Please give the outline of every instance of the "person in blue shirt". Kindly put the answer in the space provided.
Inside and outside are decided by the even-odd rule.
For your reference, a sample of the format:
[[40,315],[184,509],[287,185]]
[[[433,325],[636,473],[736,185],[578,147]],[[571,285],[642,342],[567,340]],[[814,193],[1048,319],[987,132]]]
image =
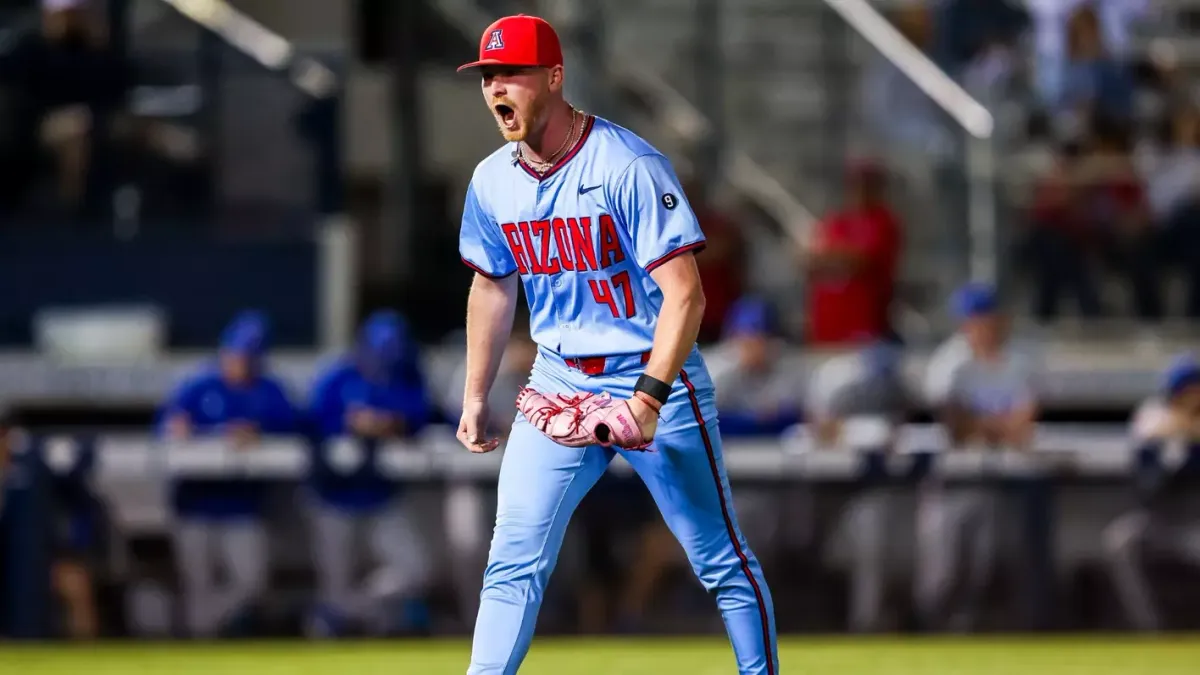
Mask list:
[[[413,629],[423,620],[421,604],[416,596],[431,571],[426,548],[407,516],[397,484],[380,474],[374,458],[381,442],[416,435],[430,421],[432,410],[418,359],[417,349],[402,318],[393,312],[381,311],[367,318],[354,351],[325,370],[314,384],[309,410],[316,437],[317,456],[309,486],[313,502],[313,542],[318,585],[318,606],[309,621],[309,632],[315,636],[336,635],[356,624],[374,634]],[[360,566],[359,538],[364,539],[374,570],[362,584],[357,583],[355,572]]]
[[[242,624],[267,582],[267,539],[262,520],[266,486],[259,481],[180,478],[171,485],[171,499],[177,521],[174,544],[183,588],[187,629],[193,637],[209,637]],[[298,428],[298,416],[281,383],[266,372],[264,358],[268,341],[267,320],[258,312],[246,312],[235,318],[222,334],[218,358],[181,384],[160,410],[158,431],[164,437],[179,441],[200,437],[222,437],[240,451],[253,452],[261,436],[294,434]],[[219,564],[228,583],[219,586],[215,572]]]

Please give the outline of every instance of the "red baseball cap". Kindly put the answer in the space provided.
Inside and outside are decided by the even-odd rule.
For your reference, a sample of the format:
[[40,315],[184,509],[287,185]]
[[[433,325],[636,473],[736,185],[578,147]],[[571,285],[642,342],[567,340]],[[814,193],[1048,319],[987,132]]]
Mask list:
[[458,71],[482,66],[495,65],[551,68],[563,64],[562,48],[556,32],[548,22],[538,17],[521,14],[500,18],[483,31],[480,43],[478,60],[459,66]]

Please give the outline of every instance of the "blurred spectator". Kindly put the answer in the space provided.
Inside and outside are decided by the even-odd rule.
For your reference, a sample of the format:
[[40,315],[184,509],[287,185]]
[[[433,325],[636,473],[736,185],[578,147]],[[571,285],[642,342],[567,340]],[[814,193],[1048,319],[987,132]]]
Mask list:
[[[101,628],[96,600],[96,573],[103,561],[106,551],[103,547],[107,525],[102,506],[94,496],[80,473],[72,471],[76,464],[45,475],[48,498],[45,502],[48,528],[37,531],[40,546],[50,553],[49,582],[55,604],[53,636],[78,640],[90,640],[100,636]],[[15,524],[6,508],[7,492],[17,486],[18,481],[28,481],[32,474],[27,463],[18,464],[17,447],[29,443],[27,433],[14,426],[12,419],[0,410],[0,606],[5,608],[14,570],[6,569],[4,563],[14,543],[12,528]],[[67,457],[69,462],[79,461],[78,455],[73,453]],[[0,635],[4,635],[4,621],[0,618]],[[21,454],[32,459],[32,454]]]
[[0,106],[8,127],[0,131],[0,214],[44,218],[91,219],[106,218],[113,207],[112,196],[118,180],[136,178],[153,187],[142,210],[167,211],[177,218],[194,218],[207,182],[195,160],[200,156],[200,145],[195,131],[176,124],[132,116],[125,99],[135,83],[136,68],[110,44],[104,4],[83,0],[41,0],[42,13],[39,31],[13,37],[0,48]]
[[1063,66],[1061,91],[1050,103],[1057,116],[1083,121],[1097,115],[1116,120],[1128,121],[1132,118],[1134,98],[1132,70],[1129,65],[1106,48],[1098,15],[1092,7],[1084,5],[1072,14],[1066,25],[1066,60]]
[[958,446],[973,444],[1022,448],[1030,444],[1038,413],[1037,379],[1040,366],[1032,349],[1009,338],[1008,319],[1002,312],[995,290],[983,284],[967,284],[956,292],[952,300],[952,311],[960,322],[959,331],[936,350],[930,360],[926,377],[926,395],[948,433],[952,443]]
[[1148,198],[1162,237],[1162,248],[1165,252],[1164,261],[1178,266],[1188,282],[1187,315],[1192,318],[1200,318],[1200,112],[1193,104],[1179,107],[1169,118],[1160,132],[1161,147],[1149,157],[1143,172],[1148,190]]
[[1040,320],[1049,321],[1058,317],[1060,300],[1064,292],[1072,292],[1083,317],[1096,318],[1102,313],[1095,271],[1097,247],[1096,236],[1084,211],[1081,186],[1075,184],[1076,169],[1080,163],[1078,147],[1068,147],[1053,163],[1050,169],[1042,175],[1036,188],[1030,215],[1031,226],[1027,242],[1034,279],[1033,315]]
[[1047,107],[1054,107],[1063,98],[1069,66],[1071,24],[1082,11],[1093,14],[1094,19],[1087,19],[1097,26],[1097,38],[1110,58],[1118,62],[1126,61],[1131,44],[1131,25],[1138,18],[1146,14],[1151,0],[1026,0],[1025,4],[1033,20],[1036,62],[1036,81],[1039,92]]
[[99,637],[101,629],[96,602],[98,587],[98,575],[105,561],[107,520],[102,505],[92,492],[84,476],[71,474],[54,478],[52,491],[53,529],[51,544],[53,559],[51,570],[51,587],[61,604],[62,614],[61,627],[70,639],[87,640]]
[[[1037,378],[1041,368],[1030,352],[1012,341],[994,289],[970,283],[954,294],[953,312],[961,321],[959,333],[940,346],[931,358],[926,376],[926,396],[955,449],[970,447],[1025,449],[1032,443],[1039,407]],[[972,629],[983,605],[996,554],[998,496],[987,486],[948,486],[933,477],[922,486],[918,504],[916,604],[919,618],[926,628]],[[957,595],[962,580],[966,592]]]
[[1165,558],[1200,568],[1200,522],[1195,519],[1193,483],[1181,484],[1176,478],[1176,464],[1167,458],[1171,444],[1183,444],[1188,450],[1200,441],[1200,366],[1192,356],[1186,355],[1177,358],[1166,373],[1159,395],[1145,402],[1134,414],[1131,424],[1132,437],[1146,449],[1156,454],[1158,465],[1139,469],[1140,505],[1117,519],[1105,529],[1105,549],[1119,599],[1130,624],[1138,630],[1155,631],[1165,627],[1152,590],[1146,563]]
[[935,58],[947,73],[960,82],[969,93],[986,104],[1000,103],[1017,64],[1016,48],[1019,38],[1029,24],[1029,17],[1021,3],[998,0],[947,0],[938,4],[936,12],[937,40]]
[[885,198],[886,180],[883,168],[873,163],[857,162],[848,170],[847,205],[820,221],[812,238],[801,250],[804,265],[809,277],[808,340],[813,345],[844,345],[869,342],[889,334],[891,329],[889,313],[895,290],[897,269],[902,247],[900,222]]
[[1161,233],[1155,222],[1147,194],[1130,152],[1130,126],[1100,116],[1094,119],[1093,132],[1082,148],[1070,143],[1053,168],[1042,177],[1033,206],[1029,243],[1037,288],[1034,301],[1034,314],[1043,321],[1057,317],[1059,297],[1068,289],[1075,292],[1083,315],[1091,318],[1103,312],[1091,266],[1099,259],[1128,278],[1134,311],[1139,319],[1152,323],[1163,316]]
[[1143,153],[1142,175],[1147,188],[1147,197],[1155,219],[1162,223],[1168,222],[1177,211],[1189,205],[1200,196],[1200,112],[1193,104],[1179,106],[1168,113],[1160,124],[1154,148],[1148,153]]
[[812,429],[814,438],[822,447],[835,447],[844,442],[844,423],[851,418],[868,416],[881,419],[893,426],[903,423],[909,407],[909,397],[899,362],[899,350],[895,345],[880,341],[846,353],[836,355],[821,363],[811,376],[804,404],[805,418]]
[[701,325],[698,341],[703,345],[720,339],[723,322],[730,309],[744,291],[746,246],[736,223],[711,203],[702,182],[690,179],[684,186],[686,196],[694,211],[706,239],[706,247],[695,256],[705,294],[705,312]]
[[[187,629],[192,637],[211,637],[222,631],[244,632],[252,616],[253,605],[266,588],[268,568],[267,536],[262,520],[266,486],[251,480],[184,479],[177,480],[171,487],[171,500],[177,522],[173,529],[175,553],[183,592]],[[219,438],[238,451],[253,452],[263,435],[295,433],[298,429],[297,415],[280,381],[268,374],[265,361],[268,340],[266,319],[256,312],[247,312],[235,318],[222,335],[218,359],[181,384],[162,407],[159,416],[159,433],[170,439]],[[216,568],[223,568],[226,584],[217,584]]]
[[[847,447],[868,453],[890,452],[900,425],[904,422],[910,407],[910,397],[900,369],[899,350],[892,344],[877,343],[849,353],[837,355],[822,363],[813,374],[805,404],[805,415],[817,443],[824,448]],[[875,485],[864,489],[850,501],[843,513],[841,530],[848,540],[851,563],[850,584],[850,628],[857,633],[884,630],[883,617],[891,534],[897,524],[891,519],[896,510],[893,488]]]
[[[319,605],[310,623],[314,635],[331,636],[347,633],[350,623],[357,623],[374,635],[418,629],[427,621],[422,603],[414,596],[422,589],[432,572],[427,547],[408,516],[398,485],[377,472],[373,443],[415,435],[428,423],[431,412],[415,344],[404,321],[393,312],[381,311],[369,317],[362,329],[355,352],[323,371],[313,387],[310,412],[317,436],[318,460],[308,486],[312,496],[313,556],[316,570]],[[363,584],[356,583],[358,569],[372,569]],[[344,445],[337,441],[347,435],[365,444]],[[367,565],[362,564],[361,541],[367,542]]]
[[1114,123],[1102,117],[1095,120],[1090,148],[1080,162],[1074,179],[1083,191],[1079,194],[1088,228],[1097,233],[1109,263],[1129,278],[1133,308],[1139,320],[1150,321],[1161,319],[1163,312],[1161,277],[1163,271],[1159,245],[1160,234],[1154,223],[1143,183],[1136,170],[1131,153],[1129,127],[1122,123]]
[[2,164],[4,191],[0,206],[9,212],[32,206],[27,203],[44,159],[52,161],[56,184],[50,207],[65,210],[67,215],[77,215],[90,206],[85,203],[90,182],[97,176],[91,171],[95,158],[94,127],[121,103],[130,84],[131,73],[120,55],[109,47],[106,28],[100,12],[86,0],[43,0],[41,32],[19,38],[0,54],[0,82],[14,99],[17,130],[9,137]]
[[937,4],[935,23],[937,30],[937,62],[953,77],[959,77],[968,66],[1013,47],[1021,33],[1028,24],[1029,18],[1025,8],[1019,3],[996,0],[947,0]]
[[717,406],[722,426],[722,434],[726,436],[776,434],[799,421],[803,390],[802,381],[794,371],[778,366],[784,344],[774,336],[776,330],[774,313],[766,301],[748,295],[735,303],[726,320],[723,342],[705,355],[717,393]]

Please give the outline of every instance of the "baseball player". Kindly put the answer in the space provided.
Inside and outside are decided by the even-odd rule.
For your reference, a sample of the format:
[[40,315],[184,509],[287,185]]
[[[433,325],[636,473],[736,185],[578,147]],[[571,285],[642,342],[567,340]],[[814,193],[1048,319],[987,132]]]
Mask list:
[[1139,507],[1117,518],[1104,532],[1105,550],[1119,599],[1130,622],[1138,630],[1153,631],[1163,628],[1163,622],[1153,597],[1142,559],[1145,553],[1161,555],[1200,567],[1200,523],[1185,514],[1194,512],[1196,492],[1171,480],[1176,474],[1174,464],[1167,456],[1200,442],[1200,364],[1189,355],[1178,357],[1166,373],[1160,395],[1145,402],[1136,412],[1132,421],[1132,434],[1136,441],[1160,453],[1161,472],[1142,481],[1142,502]]
[[[537,344],[532,341],[526,327],[515,327],[503,352],[495,380],[489,393],[488,408],[496,413],[489,421],[488,433],[505,437],[510,431],[515,412],[508,409],[519,391],[527,384],[537,352]],[[466,378],[466,364],[464,360],[455,371],[453,378],[445,393],[444,409],[449,414],[460,414]]]
[[804,392],[803,380],[793,369],[777,368],[782,345],[773,335],[776,321],[771,307],[764,300],[748,295],[738,300],[730,310],[723,326],[723,340],[707,358],[711,377],[717,392],[717,406],[721,416],[723,433],[727,436],[777,434],[800,421],[800,410]]
[[[389,615],[397,600],[406,601],[401,627],[415,627],[421,605],[413,596],[429,576],[430,564],[423,544],[403,508],[399,487],[376,472],[373,442],[408,436],[420,431],[432,416],[424,381],[417,365],[417,356],[404,321],[396,313],[384,311],[370,316],[362,328],[354,354],[329,366],[317,379],[310,399],[310,418],[316,427],[318,456],[308,486],[313,502],[313,544],[320,605],[310,621],[315,634],[336,635],[346,630],[348,621],[363,624],[373,634],[385,633],[396,619]],[[375,569],[362,585],[356,583],[356,572],[360,567],[358,537],[365,537]],[[340,442],[345,435],[365,442],[347,446]]]
[[[822,448],[845,447],[847,442],[846,426],[855,418],[874,418],[888,426],[888,435],[878,446],[854,447],[855,450],[871,451],[890,450],[909,410],[910,397],[899,368],[899,347],[881,341],[848,353],[836,355],[820,364],[810,378],[810,390],[805,399],[805,415],[815,441]],[[867,488],[849,503],[843,515],[842,531],[846,534],[851,562],[850,595],[850,628],[858,632],[879,631],[882,627],[882,616],[888,566],[888,536],[894,525],[890,519],[897,508],[893,490],[885,485]]]
[[[1007,326],[994,289],[983,284],[969,284],[959,289],[952,298],[953,311],[961,322],[958,333],[937,349],[931,358],[926,375],[926,398],[948,434],[952,450],[968,447],[1024,449],[1031,443],[1038,414],[1037,374],[1040,366],[1030,349],[1007,337]],[[920,618],[930,628],[945,626],[958,630],[971,628],[990,580],[996,550],[998,497],[989,486],[950,487],[934,479],[922,487],[918,503],[916,604]],[[958,569],[964,562],[968,568],[964,579]]]
[[[181,577],[187,628],[193,637],[210,637],[225,629],[237,630],[248,617],[253,602],[263,593],[267,580],[267,539],[261,519],[265,486],[254,481],[185,478],[172,482],[171,491],[176,524],[174,546]],[[267,342],[267,322],[259,313],[247,312],[236,318],[223,333],[217,363],[207,366],[179,386],[159,412],[159,434],[174,439],[217,435],[250,453],[260,435],[293,433],[297,430],[297,416],[280,382],[266,373],[263,360]],[[215,579],[218,565],[224,570],[227,582],[220,586]]]
[[[460,480],[446,486],[446,538],[450,570],[458,596],[459,611],[463,617],[473,617],[478,613],[480,576],[485,568],[490,534],[485,528],[492,515],[485,504],[494,503],[493,489],[472,480]],[[511,407],[516,395],[528,382],[537,353],[537,345],[530,338],[527,321],[519,317],[504,352],[488,398],[488,409],[495,412],[488,419],[487,433],[506,439],[517,412]],[[466,363],[464,359],[456,370],[444,396],[443,409],[448,416],[461,416],[466,379]]]
[[563,97],[564,68],[559,40],[553,28],[541,18],[520,15],[502,18],[483,31],[478,60],[461,67],[478,71],[484,98],[507,144],[478,165],[467,192],[460,236],[460,256],[475,272],[467,309],[467,381],[458,438],[471,452],[492,452],[499,441],[487,435],[487,399],[512,323],[520,280],[530,307],[532,337],[539,347],[529,386],[518,397],[519,414],[509,435],[498,483],[497,517],[476,623],[469,674],[516,674],[530,645],[539,608],[571,514],[618,452],[641,476],[703,585],[716,597],[731,639],[740,674],[778,673],[772,601],[759,564],[738,528],[723,463],[713,387],[695,342],[705,303],[693,254],[705,240],[668,160],[644,140],[617,125],[574,108]]

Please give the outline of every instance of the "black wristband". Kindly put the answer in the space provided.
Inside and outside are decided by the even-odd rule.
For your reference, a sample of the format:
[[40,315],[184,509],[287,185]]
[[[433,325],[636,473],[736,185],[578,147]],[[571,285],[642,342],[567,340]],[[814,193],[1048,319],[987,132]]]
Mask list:
[[642,374],[635,385],[634,392],[642,392],[654,399],[665,405],[671,393],[672,388],[669,384],[645,374]]

